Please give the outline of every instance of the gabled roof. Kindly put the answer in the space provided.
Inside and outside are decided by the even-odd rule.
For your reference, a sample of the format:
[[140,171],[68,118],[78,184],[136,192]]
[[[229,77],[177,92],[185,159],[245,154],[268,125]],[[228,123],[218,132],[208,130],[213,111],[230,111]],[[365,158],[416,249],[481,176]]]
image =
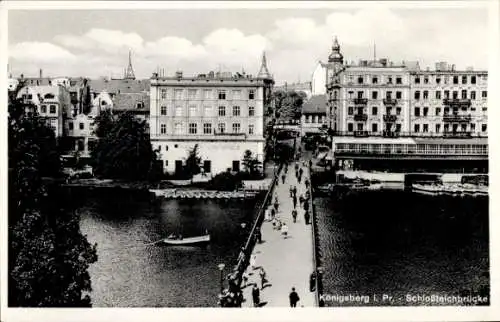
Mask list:
[[115,94],[122,93],[134,93],[149,92],[150,86],[150,79],[141,80],[121,79],[113,79],[109,80],[101,78],[102,79],[91,80],[90,83],[91,91],[98,93],[104,91]]
[[304,104],[302,108],[302,114],[326,114],[326,95],[314,95],[306,102]]
[[[122,112],[128,111],[144,113],[149,113],[149,103],[150,101],[148,93],[121,93],[116,95],[113,101],[113,111]],[[137,108],[137,103],[142,103],[141,108]]]

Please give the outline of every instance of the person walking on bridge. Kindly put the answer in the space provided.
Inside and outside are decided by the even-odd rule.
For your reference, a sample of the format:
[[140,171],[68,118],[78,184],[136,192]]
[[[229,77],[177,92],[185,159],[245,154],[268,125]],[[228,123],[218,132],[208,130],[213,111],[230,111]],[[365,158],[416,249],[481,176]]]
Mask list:
[[292,200],[294,209],[296,209],[297,202],[297,198],[296,195],[293,195]]
[[292,212],[293,222],[296,223],[297,214],[297,210],[294,209]]
[[289,295],[290,307],[296,307],[297,303],[298,301],[299,303],[300,299],[294,287],[292,287],[292,290]]
[[284,184],[285,183],[286,175],[284,172],[282,175],[282,183]]

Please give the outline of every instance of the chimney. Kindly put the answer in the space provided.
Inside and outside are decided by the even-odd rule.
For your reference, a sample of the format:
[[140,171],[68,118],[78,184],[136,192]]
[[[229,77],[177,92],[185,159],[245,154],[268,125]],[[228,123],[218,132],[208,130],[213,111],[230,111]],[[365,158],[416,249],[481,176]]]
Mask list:
[[43,71],[40,67],[39,72],[39,78],[42,79],[43,77]]

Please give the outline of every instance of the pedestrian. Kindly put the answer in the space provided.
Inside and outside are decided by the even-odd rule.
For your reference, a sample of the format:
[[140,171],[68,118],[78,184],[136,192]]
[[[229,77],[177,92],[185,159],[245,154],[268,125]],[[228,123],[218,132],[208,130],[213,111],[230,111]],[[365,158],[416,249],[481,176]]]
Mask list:
[[276,212],[274,208],[272,208],[271,211],[271,220],[274,220],[276,215]]
[[255,283],[252,290],[252,294],[253,302],[254,307],[258,307],[260,303],[260,293],[259,289]]
[[284,185],[286,177],[286,176],[283,172],[281,179],[282,177],[282,182]]
[[299,177],[302,177],[303,173],[304,172],[302,168],[300,168],[299,171]]
[[296,209],[297,202],[297,198],[295,195],[292,197],[293,205],[294,209]]
[[278,212],[279,204],[277,197],[275,198],[274,207],[275,211]]
[[256,267],[257,255],[255,254],[253,254],[250,259],[250,265],[253,271],[254,270],[255,270],[257,266]]
[[312,160],[309,160],[309,168],[313,167],[312,166]]
[[298,183],[300,184],[301,182],[301,176],[300,174],[297,178]]
[[264,286],[267,280],[266,279],[266,274],[265,270],[261,267],[259,273],[261,284],[261,289],[264,289]]
[[293,195],[297,196],[296,195],[297,193],[297,189],[296,186],[293,186]]
[[290,305],[292,307],[296,307],[298,301],[299,303],[300,299],[294,287],[292,287],[292,290],[289,295]]
[[308,179],[305,180],[305,185],[308,190],[309,188],[310,183]]
[[282,223],[281,228],[281,233],[284,237],[285,240],[287,238],[288,230],[288,226],[284,223]]
[[307,209],[304,213],[305,224],[308,225],[309,225],[310,217],[309,211]]
[[294,209],[292,212],[293,222],[296,223],[297,213],[298,212]]
[[299,198],[300,205],[301,205],[304,203],[304,199],[305,200],[303,195],[301,194]]
[[289,189],[290,197],[293,197],[293,187],[291,184]]
[[286,162],[285,167],[285,174],[287,174],[288,170],[288,162]]
[[259,228],[256,232],[256,239],[257,243],[261,244],[262,242],[262,234],[260,229]]
[[307,199],[306,201],[305,199],[304,203],[303,207],[304,205],[304,210],[308,210],[309,206],[309,203]]
[[265,218],[264,220],[268,222],[271,221],[271,212],[269,208],[268,207],[265,211]]

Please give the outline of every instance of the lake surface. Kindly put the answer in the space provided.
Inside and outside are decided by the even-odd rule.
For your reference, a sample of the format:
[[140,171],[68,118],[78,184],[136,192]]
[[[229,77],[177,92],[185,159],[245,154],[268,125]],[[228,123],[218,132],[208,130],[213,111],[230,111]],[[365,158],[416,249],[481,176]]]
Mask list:
[[[239,249],[244,242],[260,199],[248,200],[190,200],[165,200],[153,203],[144,198],[138,200],[131,195],[121,196],[107,196],[87,197],[77,210],[81,217],[81,230],[87,235],[90,242],[98,244],[98,261],[90,266],[90,272],[93,290],[91,294],[93,307],[216,307],[218,294],[220,289],[220,273],[216,265],[222,263],[226,265],[225,276],[235,264]],[[207,229],[211,235],[211,244],[205,247],[179,246],[163,246],[153,243],[173,232],[181,233],[186,237],[204,234]],[[248,223],[246,228],[241,228],[241,223]]]
[[407,302],[406,295],[448,295],[489,294],[489,253],[488,222],[488,198],[428,196],[402,191],[363,191],[335,197],[315,197],[314,201],[320,242],[319,249],[324,270],[323,287],[325,294],[345,296],[354,295],[371,297],[369,303],[353,301],[341,302],[331,298],[325,302],[326,306],[381,305],[381,302],[374,302],[374,296],[380,301],[383,294],[394,297],[391,301],[385,301],[382,305],[423,305],[423,301]]

